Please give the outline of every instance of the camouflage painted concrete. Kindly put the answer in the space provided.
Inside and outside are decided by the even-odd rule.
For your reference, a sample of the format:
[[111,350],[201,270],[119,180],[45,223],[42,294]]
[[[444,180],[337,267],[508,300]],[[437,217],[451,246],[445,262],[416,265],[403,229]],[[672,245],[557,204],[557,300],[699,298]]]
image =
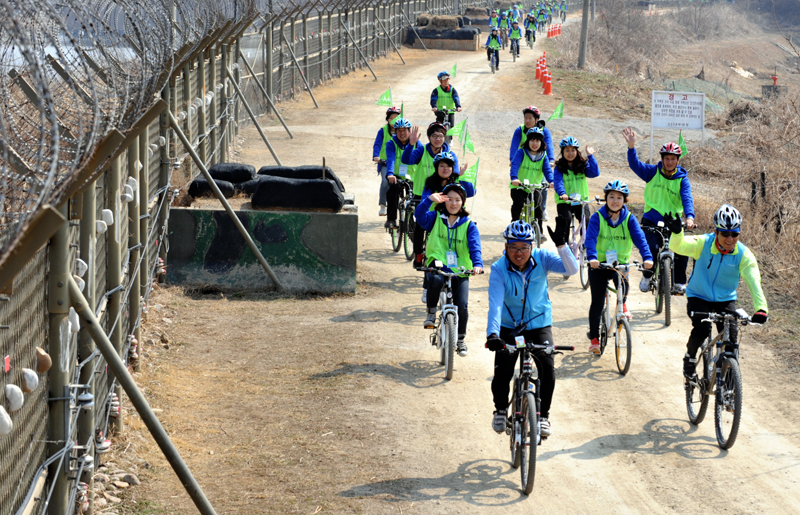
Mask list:
[[[356,285],[356,270],[358,217],[356,213],[336,213],[253,211],[238,211],[237,215],[285,288],[292,292],[354,292]],[[191,286],[212,286],[241,290],[271,289],[271,281],[225,211],[184,208],[171,208],[169,224],[170,228],[167,276],[170,283]]]

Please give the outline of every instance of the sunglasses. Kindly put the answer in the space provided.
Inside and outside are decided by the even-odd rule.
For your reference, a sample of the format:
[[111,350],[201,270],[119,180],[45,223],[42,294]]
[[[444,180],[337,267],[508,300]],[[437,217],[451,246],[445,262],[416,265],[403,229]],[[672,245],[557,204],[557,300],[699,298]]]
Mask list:
[[739,232],[725,231],[719,231],[719,235],[724,238],[730,238],[728,237],[738,238],[740,234]]

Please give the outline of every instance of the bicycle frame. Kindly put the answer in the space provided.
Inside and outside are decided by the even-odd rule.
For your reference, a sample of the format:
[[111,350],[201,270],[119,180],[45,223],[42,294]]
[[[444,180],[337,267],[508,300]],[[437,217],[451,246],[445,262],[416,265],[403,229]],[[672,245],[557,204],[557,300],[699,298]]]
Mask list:
[[[606,328],[616,327],[623,317],[623,301],[625,296],[624,291],[619,291],[611,286],[610,284],[606,284],[605,302],[606,310]],[[601,263],[599,268],[604,269],[614,270],[618,275],[620,279],[620,283],[619,290],[623,290],[624,281],[629,282],[626,273],[634,269],[639,269],[637,261],[630,264],[618,264],[614,266]],[[610,296],[611,292],[617,295],[616,309],[616,313],[613,319],[616,324],[612,325],[611,307]]]
[[[689,316],[707,316],[702,321],[714,323],[719,322],[724,322],[723,330],[712,339],[710,335],[699,349],[698,356],[702,357],[712,345],[716,345],[716,353],[710,361],[706,364],[709,380],[704,392],[709,395],[713,394],[716,388],[720,387],[721,378],[718,374],[720,371],[719,366],[724,358],[731,358],[738,361],[739,353],[739,345],[730,341],[730,331],[731,325],[741,322],[743,326],[749,323],[749,318],[743,310],[739,309],[736,314],[724,313],[725,314],[693,312]],[[695,366],[696,371],[702,359],[700,358]],[[731,347],[732,351],[725,348]],[[703,375],[698,374],[698,379]],[[698,384],[694,386],[702,386]]]
[[[663,222],[659,222],[660,225],[656,226],[643,226],[644,231],[656,234],[660,239],[662,243],[658,246],[661,250],[658,256],[656,273],[653,278],[661,284],[660,280],[661,274],[665,273],[664,268],[664,262],[666,258],[670,258],[671,262],[669,273],[672,274],[672,269],[674,266],[675,253],[669,248],[669,238],[665,236]],[[655,291],[655,283],[651,281],[651,291]]]
[[537,190],[545,192],[549,186],[543,183],[540,185],[531,185],[527,179],[518,187],[527,192],[527,200],[523,207],[521,215],[521,219],[532,225],[536,221],[535,216],[535,199],[534,192]]

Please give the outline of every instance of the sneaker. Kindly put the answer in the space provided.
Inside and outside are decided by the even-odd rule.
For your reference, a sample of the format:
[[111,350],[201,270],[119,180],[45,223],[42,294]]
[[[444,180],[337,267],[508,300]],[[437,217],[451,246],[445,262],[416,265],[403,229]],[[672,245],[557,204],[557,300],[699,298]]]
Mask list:
[[551,426],[548,418],[540,418],[540,433],[542,438],[550,437],[551,433]]
[[650,291],[651,282],[650,278],[642,277],[642,278],[639,285],[640,291],[645,292],[645,293]]
[[387,220],[384,225],[384,228],[387,229],[396,229],[398,226],[396,221],[393,221]]
[[386,216],[387,214],[387,209],[385,205],[380,205],[379,212],[379,216]]
[[689,357],[687,353],[684,358],[684,375],[687,380],[693,380],[696,375],[696,359]]
[[462,357],[466,357],[468,352],[468,350],[466,345],[463,339],[463,337],[460,337],[457,341],[457,349],[458,355]]
[[422,293],[421,300],[423,304],[427,304],[427,289],[425,288],[423,288]]
[[545,221],[549,221],[549,215],[547,210],[546,207],[543,211],[543,220]]
[[592,354],[599,355],[600,353],[600,346],[599,339],[597,338],[593,338],[590,345],[589,350]]
[[492,420],[492,429],[499,434],[504,432],[506,428],[507,414],[507,410],[498,410],[494,412]]
[[686,290],[686,284],[682,284],[676,283],[674,286],[674,290],[675,294],[680,295],[684,295]]
[[430,309],[429,310],[426,319],[423,325],[424,329],[431,329],[435,328],[436,314],[435,307],[432,313]]
[[412,261],[412,266],[416,269],[423,267],[424,254],[417,254],[413,260]]
[[628,320],[632,319],[632,316],[630,312],[627,307],[626,303],[623,303],[623,313],[622,311],[623,316],[627,318]]

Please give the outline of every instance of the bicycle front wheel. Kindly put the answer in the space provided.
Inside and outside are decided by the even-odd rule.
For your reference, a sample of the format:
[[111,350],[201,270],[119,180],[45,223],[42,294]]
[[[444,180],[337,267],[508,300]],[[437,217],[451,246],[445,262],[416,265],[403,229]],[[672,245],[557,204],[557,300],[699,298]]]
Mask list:
[[403,229],[405,225],[405,210],[402,203],[398,208],[398,218],[401,222],[397,228],[390,229],[391,240],[392,244],[392,249],[395,253],[399,251],[403,241],[404,230]]
[[728,449],[732,447],[737,437],[740,422],[742,405],[742,382],[740,369],[737,359],[727,357],[722,360],[720,368],[720,380],[717,387],[715,409],[715,420],[716,434],[719,446],[723,449]]
[[589,274],[588,272],[589,268],[585,246],[581,245],[579,257],[579,270],[581,285],[584,290],[588,289],[589,285]]
[[628,319],[622,318],[618,324],[615,339],[615,351],[617,367],[621,375],[626,375],[630,367],[632,351],[632,341],[629,323]]
[[410,209],[405,212],[404,221],[403,246],[406,259],[410,261],[414,258],[413,247],[413,235],[415,224],[413,217],[413,210]]
[[663,305],[665,317],[665,326],[671,326],[671,308],[672,286],[672,262],[670,258],[665,258],[662,269],[662,283]]
[[655,310],[657,314],[662,313],[663,309],[663,281],[662,277],[663,271],[663,263],[659,261],[656,266],[654,273],[651,279],[654,283],[655,295]]
[[540,248],[541,244],[541,232],[537,220],[533,219],[531,225],[534,231],[535,245],[536,248]]
[[711,351],[710,347],[702,355],[702,371],[697,385],[690,383],[685,384],[685,392],[687,413],[691,423],[698,426],[704,419],[707,409],[709,397],[707,392],[709,379],[708,374],[708,363]]
[[516,416],[517,403],[517,385],[519,377],[519,373],[515,372],[514,377],[511,383],[513,389],[511,402],[509,408],[509,420],[511,421],[510,440],[511,464],[513,468],[519,468],[521,461],[521,439],[518,439],[520,432],[520,426],[519,421]]
[[608,339],[607,311],[607,303],[603,309],[601,314],[601,318],[599,332],[600,355],[602,355],[606,346]]
[[522,412],[524,416],[522,423],[522,437],[520,468],[522,489],[525,494],[529,494],[533,491],[535,475],[537,449],[540,439],[538,418],[537,415],[535,398],[532,393],[526,392],[522,400]]
[[454,356],[457,335],[456,330],[455,316],[452,312],[445,315],[444,325],[444,333],[443,352],[446,352],[445,363],[445,377],[447,380],[451,380],[453,376]]

